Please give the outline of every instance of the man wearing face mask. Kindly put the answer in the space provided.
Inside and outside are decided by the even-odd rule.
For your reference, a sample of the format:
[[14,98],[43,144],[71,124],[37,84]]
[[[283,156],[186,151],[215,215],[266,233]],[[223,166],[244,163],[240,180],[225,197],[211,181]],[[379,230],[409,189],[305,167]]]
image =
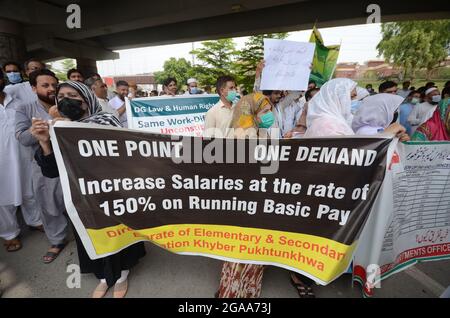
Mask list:
[[[51,246],[43,258],[44,263],[49,263],[56,259],[56,258],[65,246],[65,241],[67,233],[67,220],[64,215],[65,208],[62,190],[59,178],[51,179],[44,177],[39,166],[33,160],[32,169],[32,183],[34,196],[41,211],[41,219],[43,223],[44,229]],[[30,84],[38,99],[31,103],[20,104],[17,108],[15,118],[15,131],[16,137],[21,144],[27,147],[31,148],[33,155],[39,147],[38,141],[31,133],[32,122],[40,119],[46,121],[53,119],[49,114],[49,110],[55,103],[56,88],[58,81],[54,73],[46,69],[40,69],[29,74]]]
[[189,95],[204,94],[204,92],[198,88],[198,84],[196,79],[195,78],[191,78],[187,80],[187,82],[188,90],[183,94],[185,95]]
[[19,64],[15,62],[11,61],[10,61],[3,64],[3,70],[7,77],[9,85],[13,85],[18,84],[23,82],[23,80]]
[[[24,103],[31,103],[37,101],[37,96],[33,91],[29,81],[24,81],[14,85],[9,85],[5,88],[5,92],[11,95],[20,99]],[[26,77],[30,79],[30,74],[34,71],[44,69],[46,68],[45,64],[40,61],[33,58],[28,60],[24,64],[24,69]]]
[[402,126],[406,128],[407,134],[411,136],[414,132],[412,127],[408,121],[408,118],[412,111],[420,102],[421,101],[420,96],[420,92],[414,90],[409,93],[409,94],[400,106],[399,109],[399,121]]
[[408,121],[414,130],[423,123],[433,116],[433,114],[437,106],[441,99],[440,91],[435,87],[431,87],[425,91],[425,95],[424,102],[417,105],[414,108],[411,112],[408,118]]
[[216,90],[220,97],[220,100],[213,107],[209,109],[205,116],[205,129],[203,135],[206,137],[223,137],[227,136],[234,110],[234,106],[238,99],[237,88],[235,79],[230,76],[222,76],[218,78],[216,85]]

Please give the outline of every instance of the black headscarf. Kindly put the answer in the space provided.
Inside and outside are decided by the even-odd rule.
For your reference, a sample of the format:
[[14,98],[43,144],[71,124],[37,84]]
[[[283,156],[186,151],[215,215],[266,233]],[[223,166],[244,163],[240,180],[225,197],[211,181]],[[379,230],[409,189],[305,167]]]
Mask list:
[[81,96],[88,105],[89,116],[85,118],[80,119],[79,122],[100,124],[103,125],[108,125],[118,127],[122,127],[120,122],[113,114],[102,112],[102,108],[97,99],[93,93],[85,84],[75,81],[67,81],[58,85],[56,95],[63,86],[68,86],[76,90]]

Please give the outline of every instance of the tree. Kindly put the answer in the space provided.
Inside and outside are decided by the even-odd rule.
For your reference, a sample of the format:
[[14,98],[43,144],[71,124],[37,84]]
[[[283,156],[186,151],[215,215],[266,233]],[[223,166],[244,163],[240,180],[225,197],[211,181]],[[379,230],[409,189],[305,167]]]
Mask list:
[[179,89],[186,83],[188,78],[192,77],[193,73],[193,69],[191,63],[184,58],[177,59],[172,57],[164,62],[163,71],[159,71],[154,73],[155,79],[157,82],[162,84],[164,80],[169,77],[173,77],[177,79],[178,89]]
[[424,67],[427,71],[427,79],[429,79],[433,70],[437,68],[442,61],[449,55],[450,41],[450,20],[438,20],[434,21],[416,21],[404,22],[382,23],[382,39],[377,46],[379,56],[384,55],[386,61],[403,68],[404,72],[404,79],[409,75],[413,80],[416,76],[416,72]]
[[[64,59],[63,61],[50,63],[50,68],[55,74],[58,78],[58,79],[63,81],[67,80],[67,71],[76,67],[75,60],[73,59]],[[59,66],[56,65],[60,64],[59,65]]]
[[208,41],[202,42],[202,47],[198,49],[191,51],[190,54],[194,54],[201,63],[198,65],[194,66],[195,75],[202,85],[215,85],[217,78],[223,75],[232,75],[235,71],[235,59],[237,52],[233,39],[221,39],[214,41]]
[[254,83],[256,67],[259,61],[263,59],[264,53],[264,38],[281,39],[285,39],[288,35],[288,33],[277,33],[275,34],[264,34],[260,35],[252,36],[245,42],[245,48],[240,51],[237,58],[236,65],[236,70],[238,78],[238,83],[243,86],[247,91],[252,92]]

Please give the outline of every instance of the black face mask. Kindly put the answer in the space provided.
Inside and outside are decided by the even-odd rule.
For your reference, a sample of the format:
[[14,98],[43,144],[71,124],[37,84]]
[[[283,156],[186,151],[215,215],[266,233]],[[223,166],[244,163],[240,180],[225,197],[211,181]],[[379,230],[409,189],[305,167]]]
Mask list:
[[80,100],[68,98],[64,98],[58,101],[57,106],[58,110],[64,117],[68,118],[73,121],[77,121],[81,119],[86,111],[81,108],[82,104],[82,101]]

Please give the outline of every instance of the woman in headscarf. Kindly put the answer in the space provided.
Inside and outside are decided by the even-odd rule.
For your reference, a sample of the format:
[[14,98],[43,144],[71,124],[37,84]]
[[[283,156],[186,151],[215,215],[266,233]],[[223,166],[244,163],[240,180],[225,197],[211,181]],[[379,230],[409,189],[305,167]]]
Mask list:
[[357,94],[355,99],[352,99],[351,106],[351,113],[354,115],[357,111],[361,105],[363,100],[370,95],[370,94],[367,89],[357,86],[356,88],[356,92]]
[[351,125],[353,117],[351,113],[351,101],[356,98],[357,94],[356,89],[357,83],[349,79],[343,78],[337,78],[326,82],[321,88],[319,92],[309,101],[308,110],[306,121],[307,125],[307,130],[304,137],[318,137],[340,135],[354,135]]
[[261,93],[254,93],[245,96],[236,104],[231,123],[231,135],[228,137],[241,138],[245,138],[268,137],[269,129],[278,128],[274,126],[275,118],[273,111],[273,106],[270,101],[269,98]]
[[[304,137],[321,137],[347,135],[353,135],[355,134],[352,128],[353,115],[351,113],[351,108],[352,100],[357,100],[357,85],[354,81],[343,78],[337,78],[329,81],[322,86],[319,92],[310,100],[306,119],[307,127]],[[311,287],[313,282],[308,278],[293,272],[291,274],[291,282],[297,290],[301,298],[311,298],[315,297]],[[362,124],[358,127],[366,127],[372,125],[384,125],[384,122],[372,121],[367,113],[367,116],[359,117],[355,119]],[[376,95],[365,98],[357,113],[362,113],[366,115],[364,104],[374,106],[381,107],[381,103],[371,103],[369,99],[374,98],[380,95]],[[404,134],[404,128],[397,124],[384,131],[387,133],[391,133],[399,136]],[[390,110],[385,111],[388,122],[388,126],[393,119],[394,109],[391,115],[387,114]],[[401,97],[399,101],[397,98],[394,104],[398,102],[395,108],[398,108],[403,99]],[[392,94],[383,94],[386,95],[391,95],[395,98]],[[378,109],[375,113],[381,112]],[[371,101],[376,101],[380,99],[375,99]],[[377,127],[374,132],[377,133]]]
[[[240,138],[253,138],[267,134],[266,129],[271,127],[275,120],[272,112],[273,108],[268,98],[260,93],[254,93],[245,96],[239,101],[235,107],[230,127],[233,128],[229,137]],[[264,266],[260,265],[226,262],[222,266],[220,284],[216,296],[220,298],[256,298],[260,296],[261,290]]]
[[[78,254],[81,273],[94,273],[100,281],[93,294],[93,298],[100,298],[104,296],[109,288],[114,286],[114,298],[121,298],[125,296],[128,288],[127,277],[130,269],[137,264],[139,259],[145,255],[145,248],[143,242],[137,243],[127,248],[116,254],[96,260],[91,260],[87,254],[79,237],[75,230],[74,232]],[[74,81],[68,81],[58,85],[56,92],[57,106],[58,113],[67,120],[121,127],[120,123],[114,115],[101,112],[101,107],[90,89],[84,84]],[[32,134],[39,140],[40,148],[36,151],[35,158],[37,162],[41,167],[43,175],[50,178],[59,176],[55,158],[51,146],[49,134],[49,128],[47,122],[40,120],[34,120],[32,127]]]
[[412,140],[417,141],[450,141],[450,98],[446,98],[441,100],[432,117],[420,126],[412,136]]
[[411,140],[406,132],[406,128],[397,123],[399,106],[404,101],[403,97],[397,95],[386,93],[381,93],[379,94],[370,96],[365,99],[353,119],[352,126],[354,132],[358,135],[394,134],[402,142]]
[[403,101],[403,97],[397,95],[385,93],[381,93],[379,94],[367,97],[362,103],[361,106],[355,114],[353,119],[352,126],[355,133],[361,135],[373,135],[382,132],[392,124],[396,122],[398,118],[398,108]]
[[[308,107],[306,115],[306,131],[303,137],[317,137],[343,135],[354,135],[353,130],[351,128],[351,122],[353,117],[351,113],[351,105],[352,99],[355,99],[357,95],[356,87],[357,83],[351,80],[343,78],[338,78],[326,82],[308,103]],[[291,272],[291,283],[296,289],[300,298],[316,298],[311,286],[315,283],[312,280],[295,272]]]
[[[308,106],[306,116],[306,131],[303,136],[306,137],[318,137],[342,135],[354,135],[351,125],[352,120],[351,107],[352,100],[357,98],[357,83],[349,79],[341,78],[333,79],[325,83],[315,95],[308,102]],[[312,288],[314,281],[304,276],[291,271],[290,277],[292,285],[296,288],[300,298],[316,298]]]

